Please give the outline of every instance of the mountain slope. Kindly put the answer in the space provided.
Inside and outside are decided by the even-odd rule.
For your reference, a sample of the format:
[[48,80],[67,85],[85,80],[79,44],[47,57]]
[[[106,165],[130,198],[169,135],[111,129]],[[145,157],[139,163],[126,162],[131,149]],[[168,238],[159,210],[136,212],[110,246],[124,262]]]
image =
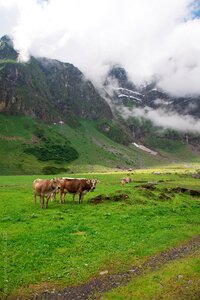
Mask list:
[[10,40],[4,37],[0,41],[0,112],[6,112],[9,114],[21,114],[33,116],[49,122],[53,121],[66,120],[71,116],[82,118],[91,119],[107,118],[112,119],[111,109],[107,103],[98,93],[91,82],[85,79],[82,73],[75,67],[72,64],[62,63],[58,61],[49,59],[37,59],[32,57],[28,63],[21,63],[17,61],[17,52],[12,48]]
[[[87,120],[81,121],[78,127],[74,128],[67,125],[59,125],[61,124],[51,125],[42,123],[32,118],[23,116],[7,116],[1,113],[0,114],[0,174],[4,175],[19,174],[41,174],[50,171],[51,174],[56,173],[63,173],[71,171],[76,172],[117,170],[147,166],[155,164],[165,163],[167,160],[160,156],[154,157],[135,148],[133,145],[125,146],[114,142],[101,133],[96,128],[96,122]],[[43,152],[46,142],[50,142],[49,149],[54,148],[54,144],[63,148],[66,144],[77,152],[79,156],[73,156],[70,161],[64,154],[63,159],[59,153],[58,161],[56,154],[49,161],[49,152]],[[27,149],[34,149],[41,149],[40,154],[45,156],[39,156],[33,151],[27,151]]]
[[[117,143],[113,141],[97,130],[97,121],[81,120],[78,127],[74,128],[70,126],[61,124],[51,125],[38,121],[30,117],[20,116],[8,116],[0,113],[0,175],[29,174],[51,174],[77,172],[94,172],[117,171],[130,169],[143,168],[159,165],[165,165],[170,163],[199,162],[199,151],[193,148],[189,145],[175,140],[163,139],[160,143],[150,138],[150,142],[153,150],[157,147],[159,154],[155,156],[143,151],[131,144],[127,146]],[[74,154],[69,157],[61,151],[66,148],[75,150],[75,156]],[[32,153],[26,149],[41,149],[40,153],[43,157],[37,155],[34,151]],[[55,146],[59,146],[59,153],[54,153]],[[44,152],[45,147],[51,151]],[[53,153],[53,157],[49,158]]]

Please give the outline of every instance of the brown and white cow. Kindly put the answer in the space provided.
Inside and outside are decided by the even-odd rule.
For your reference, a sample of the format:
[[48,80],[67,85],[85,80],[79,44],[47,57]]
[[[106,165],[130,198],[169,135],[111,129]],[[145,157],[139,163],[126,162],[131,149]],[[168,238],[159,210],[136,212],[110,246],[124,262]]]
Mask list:
[[96,189],[96,183],[99,181],[95,179],[77,178],[64,178],[60,186],[60,203],[64,203],[66,193],[70,193],[73,194],[73,204],[74,202],[74,198],[76,194],[79,194],[79,201],[78,199],[79,204],[83,201],[83,197],[86,192],[90,191],[94,191],[95,187]]
[[62,181],[59,179],[54,179],[54,178],[49,180],[47,179],[37,179],[33,181],[33,185],[34,201],[35,205],[36,203],[36,197],[39,196],[40,198],[40,204],[41,208],[44,208],[44,201],[46,196],[46,209],[48,206],[48,202],[53,192],[54,193],[58,188],[59,190]]

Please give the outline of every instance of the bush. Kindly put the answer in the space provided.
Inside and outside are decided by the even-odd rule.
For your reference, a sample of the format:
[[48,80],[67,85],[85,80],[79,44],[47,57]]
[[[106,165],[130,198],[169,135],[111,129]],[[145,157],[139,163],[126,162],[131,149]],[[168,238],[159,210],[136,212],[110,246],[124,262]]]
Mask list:
[[29,147],[24,150],[25,153],[34,155],[38,160],[43,161],[47,161],[51,160],[57,163],[69,162],[74,160],[78,158],[79,156],[78,152],[72,147],[67,143],[61,144],[55,144],[54,145],[52,141],[46,140],[42,145],[38,146]]
[[24,149],[24,153],[34,155],[38,160],[43,161],[49,161],[49,160],[53,161],[57,163],[70,162],[78,158],[79,156],[78,152],[72,147],[70,146],[70,142],[63,136],[59,133],[52,130],[48,130],[48,132],[44,129],[42,125],[38,124],[35,126],[34,135],[39,139],[39,143],[28,146]]
[[65,172],[69,173],[70,171],[70,169],[68,168],[62,168],[64,167],[59,168],[52,166],[47,166],[42,169],[42,173],[46,175],[57,174]]

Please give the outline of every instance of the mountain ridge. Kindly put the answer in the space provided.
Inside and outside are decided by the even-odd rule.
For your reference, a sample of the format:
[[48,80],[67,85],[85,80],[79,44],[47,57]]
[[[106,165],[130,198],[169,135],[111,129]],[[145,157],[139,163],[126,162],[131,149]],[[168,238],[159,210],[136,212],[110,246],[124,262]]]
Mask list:
[[[43,58],[37,58],[31,57],[28,63],[20,63],[17,58],[19,54],[11,47],[9,39],[4,37],[0,41],[0,112],[4,112],[12,114],[20,114],[29,115],[40,118],[44,121],[53,121],[66,120],[69,116],[91,119],[107,118],[112,119],[112,113],[110,108],[106,101],[101,97],[91,82],[85,78],[82,72],[72,64],[64,63],[54,60]],[[14,51],[11,53],[11,48]]]
[[[108,89],[113,95],[112,99],[114,104],[121,104],[125,106],[130,106],[131,102],[126,100],[132,100],[132,106],[141,107],[147,106],[154,109],[160,108],[165,110],[167,112],[176,112],[183,115],[189,114],[195,117],[200,117],[200,95],[198,96],[176,97],[171,95],[159,87],[159,86],[155,80],[149,83],[147,83],[137,86],[130,80],[126,71],[122,66],[114,65],[110,70],[104,83],[104,87]],[[114,85],[112,90],[112,82]]]

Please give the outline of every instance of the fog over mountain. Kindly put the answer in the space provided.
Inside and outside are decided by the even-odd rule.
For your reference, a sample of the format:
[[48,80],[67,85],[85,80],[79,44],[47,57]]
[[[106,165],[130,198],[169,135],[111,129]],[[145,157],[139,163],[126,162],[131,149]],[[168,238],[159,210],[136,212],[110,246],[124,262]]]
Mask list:
[[64,62],[72,63],[80,69],[90,79],[97,85],[101,85],[105,75],[113,64],[120,64],[125,68],[132,82],[139,85],[153,79],[157,81],[159,87],[174,96],[192,96],[200,94],[200,86],[199,82],[200,74],[200,20],[198,16],[199,1],[187,0],[170,0],[166,1],[160,0],[100,0],[51,0],[47,1],[37,0],[0,0],[0,36],[7,34],[13,36],[15,49],[19,50],[21,60],[27,61],[30,55],[59,59]]
[[189,132],[200,133],[200,120],[193,117],[194,116],[188,115],[181,115],[175,112],[168,112],[160,108],[158,109],[153,109],[149,107],[141,108],[128,109],[125,107],[119,107],[119,110],[121,114],[122,114],[124,118],[135,117],[142,117],[151,120],[154,125],[157,126],[167,129],[172,129],[176,130],[180,132]]

